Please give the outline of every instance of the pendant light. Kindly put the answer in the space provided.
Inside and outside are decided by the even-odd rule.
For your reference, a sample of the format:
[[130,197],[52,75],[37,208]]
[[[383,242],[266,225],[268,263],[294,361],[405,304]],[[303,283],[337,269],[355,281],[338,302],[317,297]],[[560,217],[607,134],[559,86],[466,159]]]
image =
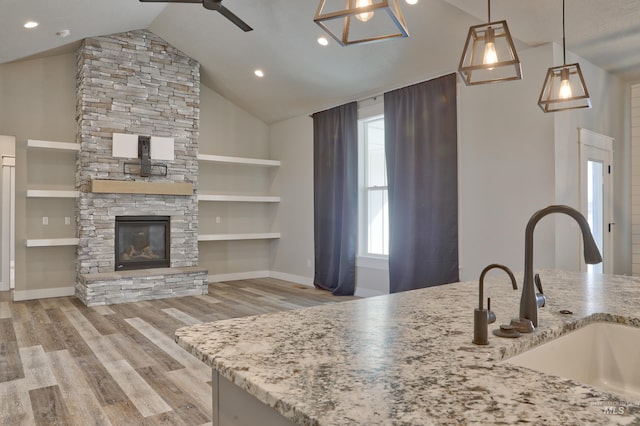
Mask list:
[[320,0],[314,19],[317,24],[342,46],[380,41],[391,38],[408,37],[408,32],[402,12],[398,5],[398,0]]
[[466,85],[472,85],[522,79],[521,65],[514,44],[505,20],[501,21],[491,22],[491,9],[490,0],[488,0],[488,23],[470,27],[460,62],[458,70]]
[[566,65],[566,58],[565,27],[565,1],[563,0],[562,18],[563,34],[563,65],[549,68],[539,97],[538,104],[544,112],[554,112],[563,110],[585,108],[591,108],[591,101],[579,64],[577,63]]

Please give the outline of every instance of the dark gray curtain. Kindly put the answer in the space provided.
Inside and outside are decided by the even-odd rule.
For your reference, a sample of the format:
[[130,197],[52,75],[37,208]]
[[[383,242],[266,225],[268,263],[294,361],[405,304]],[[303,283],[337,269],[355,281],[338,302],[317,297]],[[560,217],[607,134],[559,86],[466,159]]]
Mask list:
[[456,74],[446,76],[386,93],[384,97],[385,131],[385,145],[387,165],[389,206],[389,267],[390,289],[392,293],[458,281],[458,224]]
[[314,140],[314,227],[315,267],[314,286],[330,291],[335,295],[353,295],[355,290],[357,234],[357,169],[358,165],[357,150],[357,103],[353,102],[348,104],[313,114]]

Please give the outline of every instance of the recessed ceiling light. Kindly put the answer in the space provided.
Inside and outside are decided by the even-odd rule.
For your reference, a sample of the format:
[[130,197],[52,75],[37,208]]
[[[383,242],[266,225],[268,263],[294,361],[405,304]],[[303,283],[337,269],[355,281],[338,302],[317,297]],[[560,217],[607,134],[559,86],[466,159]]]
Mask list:
[[262,70],[258,69],[257,68],[254,72],[254,74],[258,77],[264,77],[264,72]]
[[328,38],[323,37],[319,37],[317,40],[318,44],[322,45],[323,46],[327,46],[329,43],[327,39]]
[[407,4],[414,5],[418,3],[418,0],[405,0]]
[[24,28],[31,29],[37,27],[39,25],[38,22],[33,21],[29,21],[24,24]]

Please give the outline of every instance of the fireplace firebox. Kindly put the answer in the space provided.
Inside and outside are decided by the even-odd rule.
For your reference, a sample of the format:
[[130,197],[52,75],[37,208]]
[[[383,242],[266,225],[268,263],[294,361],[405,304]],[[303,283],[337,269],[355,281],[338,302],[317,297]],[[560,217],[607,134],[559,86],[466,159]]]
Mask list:
[[115,223],[115,271],[125,270],[170,267],[170,216],[117,216]]

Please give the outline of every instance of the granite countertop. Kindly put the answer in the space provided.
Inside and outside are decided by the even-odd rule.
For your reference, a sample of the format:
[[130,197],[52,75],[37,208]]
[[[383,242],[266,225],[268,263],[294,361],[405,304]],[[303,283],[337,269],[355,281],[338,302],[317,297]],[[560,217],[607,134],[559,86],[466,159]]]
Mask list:
[[[497,321],[489,326],[489,346],[473,345],[473,311],[478,305],[478,282],[465,282],[317,307],[194,325],[176,331],[176,341],[223,376],[299,425],[390,425],[532,423],[539,424],[640,424],[640,401],[626,401],[587,385],[508,364],[502,360],[587,323],[597,321],[614,321],[640,327],[640,278],[545,270],[540,275],[547,298],[547,305],[539,310],[539,327],[535,332],[516,339],[498,338],[491,331],[518,315],[522,278],[517,275],[520,290],[514,291],[506,274],[495,269],[485,277],[485,299],[490,296]],[[623,407],[623,414],[605,414],[603,407]],[[562,315],[559,310],[571,310],[574,315]]]

